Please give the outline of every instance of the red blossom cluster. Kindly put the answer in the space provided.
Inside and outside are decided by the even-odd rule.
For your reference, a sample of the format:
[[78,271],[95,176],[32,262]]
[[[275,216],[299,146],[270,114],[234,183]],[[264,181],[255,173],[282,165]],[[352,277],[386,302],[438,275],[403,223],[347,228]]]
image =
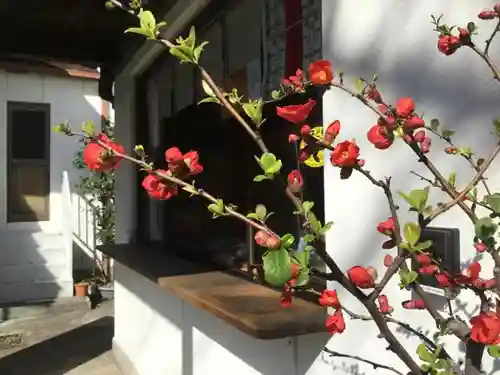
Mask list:
[[85,146],[82,157],[84,162],[88,169],[101,172],[106,172],[118,167],[119,163],[124,157],[116,155],[116,153],[122,154],[125,152],[123,146],[112,141],[104,134],[100,134]]

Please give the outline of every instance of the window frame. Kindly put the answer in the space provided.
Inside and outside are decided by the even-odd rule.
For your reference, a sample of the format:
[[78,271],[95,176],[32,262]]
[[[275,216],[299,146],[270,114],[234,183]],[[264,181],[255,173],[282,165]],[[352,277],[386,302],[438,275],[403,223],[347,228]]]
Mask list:
[[[15,101],[7,101],[7,160],[6,164],[7,176],[7,223],[25,223],[46,221],[50,221],[50,183],[51,175],[50,171],[51,157],[50,121],[51,107],[50,103],[39,103]],[[14,189],[12,175],[13,171],[12,164],[15,163],[15,158],[13,158],[13,133],[12,129],[13,125],[13,120],[12,115],[14,111],[36,111],[44,113],[45,140],[44,145],[46,151],[44,159],[23,159],[22,164],[27,165],[31,163],[36,163],[43,160],[44,168],[44,172],[47,177],[45,181],[44,188],[47,193],[44,199],[44,211],[41,213],[20,214],[12,212],[11,193]]]

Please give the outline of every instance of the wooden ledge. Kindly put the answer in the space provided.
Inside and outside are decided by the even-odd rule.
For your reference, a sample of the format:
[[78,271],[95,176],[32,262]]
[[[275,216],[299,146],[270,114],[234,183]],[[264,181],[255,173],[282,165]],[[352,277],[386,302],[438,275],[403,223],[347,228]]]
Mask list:
[[279,304],[280,292],[222,271],[211,271],[199,266],[167,254],[155,245],[138,245],[126,244],[121,245],[102,246],[98,249],[125,266],[146,277],[161,287],[189,303],[208,312],[253,337],[261,339],[276,339],[326,331],[324,324],[327,310],[313,303],[295,297],[291,309],[282,309]]

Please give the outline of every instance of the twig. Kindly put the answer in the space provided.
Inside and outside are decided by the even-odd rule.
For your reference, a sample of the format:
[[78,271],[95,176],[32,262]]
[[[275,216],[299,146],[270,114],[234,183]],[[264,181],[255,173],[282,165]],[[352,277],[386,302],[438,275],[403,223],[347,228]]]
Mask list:
[[[453,143],[449,137],[445,137],[437,131],[428,126],[424,128],[440,138],[441,139],[446,142],[452,147],[458,148],[457,147],[454,143]],[[464,154],[460,155],[466,160],[467,160],[473,169],[477,172],[479,172],[480,168],[474,161],[471,156],[470,156]],[[481,180],[481,181],[488,195],[492,194],[484,176]]]
[[493,40],[500,29],[500,19],[499,19],[492,33],[488,39],[486,40],[485,45],[484,54],[487,55],[488,55],[489,49]]
[[330,357],[348,358],[352,359],[371,365],[375,370],[378,368],[384,369],[392,372],[399,375],[404,375],[403,373],[390,366],[385,365],[374,362],[355,355],[352,355],[340,353],[336,351],[331,350],[325,347],[323,349],[324,352],[328,353]]
[[480,58],[484,60],[484,61],[488,66],[492,72],[493,74],[493,78],[498,81],[500,81],[500,72],[499,70],[489,56],[489,55],[480,50],[478,47],[473,44],[467,46],[472,49]]
[[456,204],[461,201],[472,188],[477,185],[477,184],[498,154],[499,154],[500,150],[500,142],[498,142],[496,147],[490,155],[481,166],[479,171],[472,179],[467,185],[463,191],[458,194],[458,196],[451,201],[443,205],[438,208],[430,215],[425,219],[425,223],[427,224],[437,217],[451,208]]

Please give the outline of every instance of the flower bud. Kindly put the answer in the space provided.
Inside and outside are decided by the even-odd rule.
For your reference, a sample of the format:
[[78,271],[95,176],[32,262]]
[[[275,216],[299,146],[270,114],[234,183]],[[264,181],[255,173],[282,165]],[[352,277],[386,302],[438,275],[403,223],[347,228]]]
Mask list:
[[475,248],[478,253],[482,253],[486,251],[487,249],[487,245],[482,242],[476,242],[474,245]]
[[356,286],[363,289],[373,288],[374,284],[374,279],[371,273],[365,268],[361,266],[355,266],[348,269],[347,275],[350,281]]
[[384,260],[384,266],[387,267],[387,268],[391,266],[393,262],[393,257],[390,255],[385,255]]
[[265,246],[268,239],[269,239],[270,235],[266,232],[262,230],[260,230],[255,233],[254,238],[255,242],[260,246]]
[[427,137],[422,141],[421,146],[420,148],[423,154],[428,153],[430,151],[431,139]]
[[363,167],[365,165],[365,161],[364,159],[360,159],[357,161],[357,165],[360,167]]
[[423,300],[417,299],[413,299],[415,300],[409,300],[402,302],[402,307],[405,309],[425,309],[425,304]]
[[300,130],[301,135],[304,136],[309,135],[311,133],[311,129],[309,125],[303,125]]
[[275,236],[269,236],[269,237],[266,242],[265,247],[269,248],[267,249],[272,249],[276,250],[280,248],[281,244],[281,242],[279,238]]
[[493,8],[494,11],[498,14],[500,14],[500,4],[495,4]]
[[416,131],[413,135],[414,140],[419,143],[423,142],[425,138],[425,132],[422,130]]
[[419,254],[415,256],[416,261],[422,266],[426,266],[432,264],[432,259],[426,254]]
[[288,141],[289,143],[293,143],[301,139],[300,138],[298,135],[291,133],[288,137]]
[[484,20],[490,20],[496,18],[498,15],[495,11],[491,10],[484,10],[477,15],[478,18]]
[[464,28],[459,28],[459,39],[461,44],[464,45],[470,45],[471,43],[471,39],[470,34],[468,30]]
[[415,115],[405,121],[403,125],[403,127],[405,131],[409,131],[424,127],[426,125],[425,124],[424,120],[419,117]]
[[388,299],[386,295],[381,295],[378,297],[379,311],[383,314],[390,314],[394,311],[393,307],[390,306]]
[[340,121],[336,120],[337,121],[332,122],[327,128],[325,132],[324,139],[327,143],[331,144],[336,138],[338,135],[340,131],[340,127],[341,127]]
[[457,149],[456,147],[448,147],[444,149],[445,153],[450,154],[456,154],[458,150]]

